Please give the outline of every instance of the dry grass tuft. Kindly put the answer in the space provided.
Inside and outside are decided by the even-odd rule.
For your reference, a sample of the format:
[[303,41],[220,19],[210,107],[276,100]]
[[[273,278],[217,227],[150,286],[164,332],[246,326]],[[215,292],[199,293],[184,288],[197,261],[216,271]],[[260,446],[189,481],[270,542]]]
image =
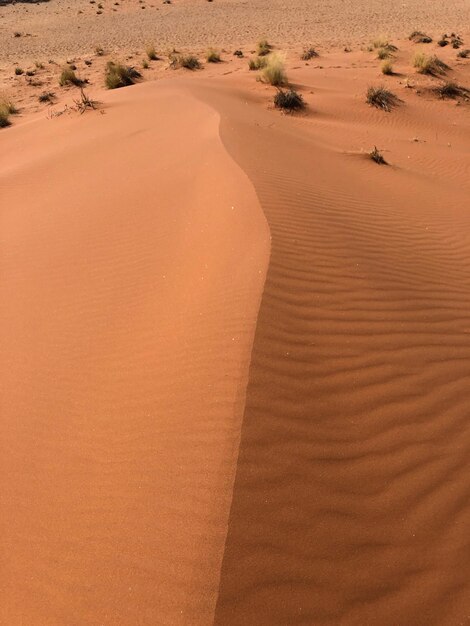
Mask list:
[[76,75],[74,70],[69,67],[65,67],[62,71],[59,78],[59,85],[62,86],[72,85],[79,86],[83,85],[83,81]]
[[268,55],[271,51],[272,47],[268,42],[266,39],[262,39],[258,42],[257,47],[257,55],[260,56],[264,56]]
[[447,65],[436,56],[435,55],[429,56],[422,52],[417,52],[414,56],[413,60],[413,64],[416,69],[418,73],[425,74],[434,75],[443,74],[450,69]]
[[460,86],[454,82],[445,82],[434,89],[435,91],[440,98],[445,99],[455,99],[459,97],[463,97],[464,98],[468,97],[469,91],[465,88]]
[[151,45],[146,48],[146,53],[149,60],[158,60],[158,58],[156,50],[154,46],[152,45]]
[[388,112],[395,106],[399,103],[398,97],[384,87],[383,86],[375,87],[370,86],[366,93],[366,102],[372,106],[376,107]]
[[82,114],[86,112],[86,110],[90,109],[94,110],[97,108],[98,102],[92,99],[87,95],[82,87],[80,89],[80,97],[74,101],[75,106],[77,110]]
[[265,67],[268,60],[264,57],[255,57],[250,59],[249,60],[248,62],[249,70],[254,71],[259,70]]
[[11,124],[10,119],[9,121],[9,116],[8,112],[4,109],[0,107],[0,128],[4,128],[10,126]]
[[374,161],[376,163],[382,165],[387,165],[387,163],[385,159],[375,145],[374,148],[369,154],[370,159]]
[[278,54],[271,54],[267,59],[265,66],[261,69],[261,80],[264,82],[274,86],[281,86],[287,84],[287,76],[285,70],[284,59]]
[[381,70],[384,75],[393,75],[393,65],[391,61],[389,60],[384,60],[381,66]]
[[134,68],[130,66],[125,66],[121,64],[110,61],[106,64],[105,77],[105,84],[108,89],[114,89],[132,85],[135,83],[136,79],[140,78],[141,74]]
[[414,31],[409,35],[409,40],[415,43],[430,43],[432,42],[432,38],[424,33],[420,31]]
[[210,47],[206,54],[206,61],[209,63],[219,63],[221,62],[221,58],[220,53],[216,50]]
[[305,61],[311,60],[311,59],[319,56],[315,49],[312,47],[308,47],[310,48],[305,49],[302,55],[301,54],[301,59]]

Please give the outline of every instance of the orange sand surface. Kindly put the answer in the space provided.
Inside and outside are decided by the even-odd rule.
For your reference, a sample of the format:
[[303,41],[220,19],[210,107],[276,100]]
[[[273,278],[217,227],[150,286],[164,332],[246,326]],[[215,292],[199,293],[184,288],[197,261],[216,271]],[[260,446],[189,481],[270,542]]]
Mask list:
[[[349,27],[338,22],[339,47],[319,46],[319,57],[302,62],[302,32],[296,42],[286,32],[272,32],[277,51],[284,52],[288,79],[306,101],[306,110],[290,116],[273,109],[274,89],[247,68],[247,60],[222,51],[222,62],[194,72],[169,69],[167,56],[143,72],[142,84],[111,92],[103,90],[103,65],[116,55],[93,56],[90,36],[74,61],[98,107],[81,115],[70,107],[79,90],[58,87],[59,64],[36,69],[41,87],[13,74],[9,47],[0,82],[21,109],[0,132],[0,623],[9,626],[207,626],[460,626],[470,621],[470,91],[452,101],[438,97],[435,89],[447,79],[470,90],[470,59],[458,58],[456,49],[395,39],[394,74],[382,75],[376,50],[368,50],[359,37],[348,53],[344,49],[346,35],[359,29],[362,3]],[[453,8],[455,20],[466,15],[467,3],[429,3],[421,27],[437,38],[436,23]],[[418,75],[410,60],[417,49],[437,55],[450,66],[445,76]],[[364,94],[370,85],[384,85],[400,99],[389,113],[367,105]],[[240,2],[175,2],[163,11],[223,11],[228,19]],[[255,40],[259,24],[228,23],[246,42]],[[284,23],[315,19],[296,0]],[[376,15],[389,20],[390,32],[403,27],[388,14],[399,5],[381,3]],[[17,52],[34,63],[27,37],[19,37]],[[40,89],[56,91],[53,106],[36,101]],[[377,145],[389,165],[377,166],[368,155]],[[418,3],[401,4],[407,29]],[[138,6],[129,4],[129,43],[131,39]],[[203,46],[204,31],[195,27],[196,38],[183,45]],[[44,43],[68,55],[65,40]],[[30,5],[28,15],[56,6]],[[273,24],[283,3],[272,2]],[[376,35],[362,22],[365,42]],[[126,54],[140,63],[143,49]],[[255,11],[264,4],[256,0],[246,10]],[[19,4],[1,8],[13,15]]]

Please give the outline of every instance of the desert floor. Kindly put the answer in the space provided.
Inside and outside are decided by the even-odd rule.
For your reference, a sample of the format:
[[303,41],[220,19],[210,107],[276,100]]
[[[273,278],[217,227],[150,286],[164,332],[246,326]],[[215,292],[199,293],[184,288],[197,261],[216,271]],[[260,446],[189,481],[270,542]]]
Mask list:
[[[0,95],[19,109],[0,132],[0,364],[2,387],[0,426],[0,624],[9,626],[304,625],[456,626],[469,623],[470,591],[470,100],[470,59],[457,56],[470,46],[470,8],[467,2],[340,2],[203,0],[171,3],[99,2],[51,2],[0,6]],[[284,57],[289,83],[304,97],[306,109],[289,116],[273,107],[274,89],[246,64],[263,34]],[[104,69],[109,59],[134,65],[143,76],[134,86],[106,91]],[[73,64],[96,108],[80,114],[76,107],[79,88],[58,85],[64,63]],[[449,67],[439,75],[419,75],[411,62],[417,51],[438,55]],[[398,97],[390,112],[366,104],[366,89],[383,84]],[[392,75],[383,75],[372,40],[385,35],[395,46]],[[200,70],[171,69],[168,56],[172,49],[195,53],[203,62]],[[456,98],[441,98],[436,89],[449,80],[464,88]],[[406,38],[414,28],[428,32],[434,42],[417,45]],[[436,45],[443,32],[462,36],[461,48]],[[210,44],[221,50],[221,63],[206,63],[203,55]],[[148,44],[155,44],[159,58],[142,67]],[[377,145],[388,165],[377,165],[368,154]],[[320,55],[304,62],[301,51],[312,43]]]

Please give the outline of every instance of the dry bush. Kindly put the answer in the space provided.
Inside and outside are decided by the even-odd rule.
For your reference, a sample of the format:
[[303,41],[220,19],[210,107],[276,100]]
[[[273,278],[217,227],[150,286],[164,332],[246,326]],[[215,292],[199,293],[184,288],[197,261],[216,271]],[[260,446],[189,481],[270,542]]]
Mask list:
[[272,47],[268,42],[266,39],[262,39],[258,42],[257,47],[257,55],[260,56],[265,56],[269,54],[272,48]]
[[301,54],[301,59],[305,61],[311,60],[311,59],[319,56],[315,49],[312,47],[308,47],[310,48],[305,49],[302,55]]
[[154,46],[152,45],[151,45],[146,48],[146,53],[149,60],[157,60],[158,58],[156,50]]
[[261,69],[261,79],[262,81],[274,86],[281,86],[287,84],[287,76],[285,70],[284,59],[278,54],[271,54],[267,59],[266,65]]
[[443,74],[450,69],[447,65],[436,56],[434,55],[430,56],[422,52],[417,52],[414,56],[413,60],[413,64],[416,69],[418,73],[425,74],[434,75],[439,74]]
[[445,82],[434,89],[435,91],[440,98],[445,99],[454,99],[458,97],[468,97],[469,91],[465,88],[460,86],[454,82]]
[[381,66],[381,70],[384,75],[392,75],[393,73],[393,65],[391,61],[389,60],[384,60]]
[[426,34],[420,31],[414,31],[409,35],[409,40],[415,43],[430,43],[432,42],[432,38]]
[[220,53],[216,50],[212,48],[209,48],[206,54],[206,61],[209,63],[219,63],[221,62],[221,58]]
[[274,97],[274,103],[275,107],[283,110],[289,112],[300,110],[305,107],[305,103],[301,95],[293,89],[286,90],[278,89],[276,94]]
[[106,64],[105,77],[105,84],[108,89],[114,89],[123,87],[133,85],[137,79],[141,77],[141,75],[135,68],[110,61]]
[[399,99],[391,92],[382,86],[376,87],[368,87],[366,94],[366,102],[372,106],[376,107],[388,112],[396,105],[399,103]]
[[375,145],[374,148],[369,154],[370,159],[374,161],[376,163],[382,165],[386,165],[387,163],[385,159]]
[[73,69],[69,67],[65,67],[62,71],[59,78],[59,82],[60,86],[65,86],[69,85],[82,86],[83,82],[75,73]]
[[248,62],[249,70],[254,71],[259,70],[265,67],[268,60],[264,57],[253,57],[255,58],[250,58]]

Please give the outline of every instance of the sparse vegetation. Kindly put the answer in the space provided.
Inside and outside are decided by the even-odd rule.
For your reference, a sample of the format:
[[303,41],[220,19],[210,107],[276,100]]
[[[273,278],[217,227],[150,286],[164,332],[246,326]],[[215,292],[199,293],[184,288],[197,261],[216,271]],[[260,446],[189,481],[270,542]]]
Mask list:
[[302,95],[293,89],[286,90],[278,89],[276,94],[274,97],[274,103],[275,107],[288,112],[297,111],[303,109],[305,105]]
[[18,76],[23,74],[24,72],[23,68],[17,67],[15,69],[15,75],[17,75]]
[[265,67],[267,62],[266,58],[264,57],[253,57],[255,58],[250,58],[248,62],[249,68],[249,70],[254,71],[259,70]]
[[372,41],[372,47],[375,49],[381,49],[386,50],[390,53],[397,51],[397,47],[393,44],[390,43],[387,39],[383,37],[379,37]]
[[75,106],[77,110],[81,114],[85,113],[86,110],[91,109],[96,109],[98,102],[92,99],[87,95],[82,87],[80,89],[80,97],[74,101]]
[[132,85],[141,75],[136,69],[130,66],[126,66],[112,61],[108,61],[105,72],[105,84],[108,89],[114,89]]
[[376,163],[382,165],[386,165],[387,163],[385,159],[375,145],[374,148],[369,154],[370,159],[374,161]]
[[437,41],[437,45],[441,47],[444,47],[448,45],[449,43],[449,41],[444,36],[439,40]]
[[143,59],[142,64],[143,69],[147,69],[149,68],[149,64],[147,60],[148,59]]
[[221,62],[221,58],[220,53],[216,50],[212,48],[211,48],[207,51],[206,56],[206,61],[209,63],[217,63]]
[[45,91],[38,96],[38,101],[42,103],[51,102],[52,102],[55,96],[54,92],[49,92]]
[[366,93],[366,102],[372,106],[376,107],[388,112],[396,105],[398,104],[399,100],[395,95],[383,86],[375,87],[370,86]]
[[266,39],[263,39],[258,42],[257,47],[257,55],[260,56],[264,56],[268,55],[271,51],[272,47],[268,42]]
[[184,68],[191,70],[195,70],[200,68],[201,66],[200,62],[199,61],[196,56],[192,55],[184,55],[179,57],[179,65]]
[[467,59],[470,55],[470,49],[463,49],[465,50],[461,50],[457,53],[457,57],[460,58]]
[[391,53],[389,49],[385,48],[379,48],[377,52],[377,55],[378,59],[382,60],[387,59],[391,56]]
[[96,46],[95,49],[95,54],[98,56],[103,56],[105,54],[104,49],[100,46]]
[[305,61],[311,60],[313,58],[318,57],[318,54],[314,48],[310,46],[311,47],[306,48],[301,56],[301,59]]
[[152,45],[151,45],[146,48],[146,53],[149,60],[158,60],[158,58],[156,50],[154,46]]
[[0,107],[0,128],[4,128],[11,125],[8,112]]
[[274,86],[281,86],[287,84],[287,76],[285,71],[284,60],[279,54],[271,54],[267,59],[266,65],[261,69],[261,80]]
[[389,60],[384,60],[381,66],[381,70],[384,75],[392,75],[393,73],[393,65],[391,61]]
[[458,97],[466,97],[469,93],[467,89],[458,85],[454,82],[445,82],[434,89],[441,99],[454,99]]
[[4,111],[9,115],[13,115],[18,113],[18,109],[17,108],[11,100],[7,98],[3,98],[1,99],[0,100],[0,110]]
[[75,71],[70,67],[65,67],[62,71],[59,78],[59,82],[60,86],[65,86],[69,85],[82,86],[83,82],[75,73]]
[[415,43],[430,43],[432,42],[432,38],[426,34],[420,31],[414,31],[409,35],[409,40]]
[[425,74],[434,75],[439,74],[443,74],[450,68],[435,55],[429,56],[422,52],[417,52],[414,57],[413,64],[416,69],[418,73]]

